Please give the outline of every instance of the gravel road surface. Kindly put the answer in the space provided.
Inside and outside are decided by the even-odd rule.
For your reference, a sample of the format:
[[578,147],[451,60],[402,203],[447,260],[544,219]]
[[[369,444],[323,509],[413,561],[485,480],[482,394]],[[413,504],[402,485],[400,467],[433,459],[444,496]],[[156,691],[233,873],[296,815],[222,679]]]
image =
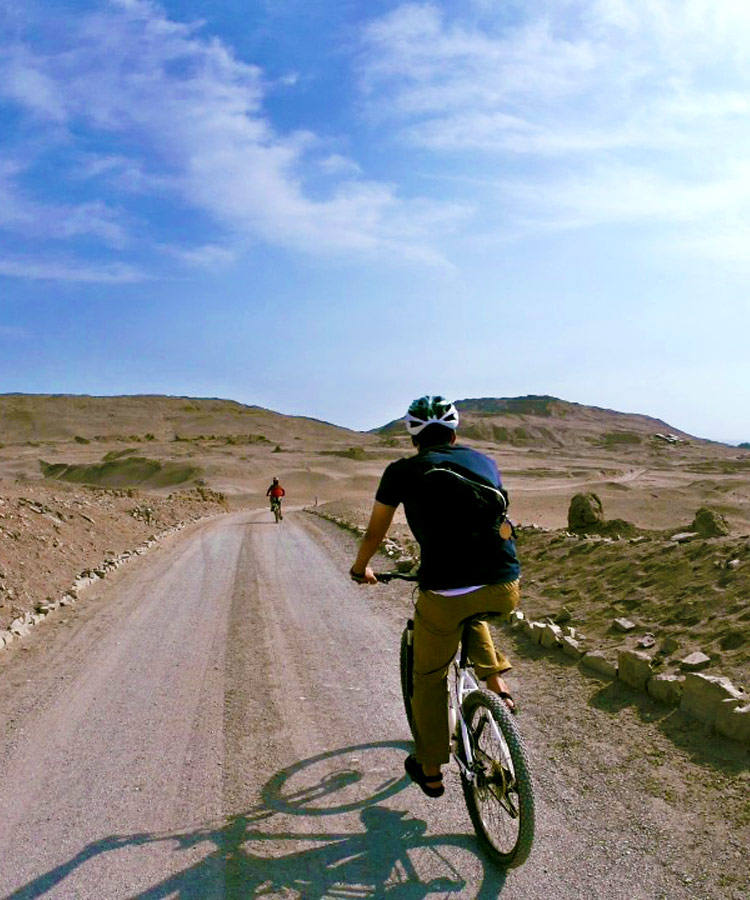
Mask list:
[[[448,773],[446,797],[431,802],[403,778],[403,760],[409,748],[398,683],[398,638],[409,604],[409,589],[401,584],[360,589],[346,578],[353,542],[333,526],[300,512],[289,512],[278,527],[265,512],[237,513],[192,526],[94,588],[71,610],[61,610],[0,658],[0,897],[84,900],[292,898],[406,898],[668,900],[747,897],[740,880],[720,888],[714,868],[704,869],[680,852],[687,838],[719,843],[718,824],[706,820],[692,830],[664,799],[631,782],[618,742],[632,726],[586,700],[591,688],[577,674],[535,658],[521,659],[512,679],[525,705],[519,722],[529,745],[539,798],[537,843],[528,864],[505,875],[484,862],[474,840],[455,771]],[[721,840],[722,866],[745,866],[728,837]]]

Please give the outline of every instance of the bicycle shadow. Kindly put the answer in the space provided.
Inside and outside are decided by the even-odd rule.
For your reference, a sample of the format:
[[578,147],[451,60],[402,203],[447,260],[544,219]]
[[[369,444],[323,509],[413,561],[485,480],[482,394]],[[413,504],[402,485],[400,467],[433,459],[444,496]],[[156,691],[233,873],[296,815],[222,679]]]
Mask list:
[[[74,871],[95,858],[129,848],[159,843],[171,844],[176,854],[207,844],[207,854],[154,885],[129,896],[127,900],[215,900],[247,900],[268,896],[312,900],[327,900],[334,897],[381,898],[388,900],[420,900],[434,896],[452,896],[482,900],[496,900],[505,885],[505,874],[480,857],[474,838],[467,835],[427,835],[427,822],[381,803],[399,794],[407,782],[405,778],[391,779],[375,794],[358,801],[330,802],[363,780],[365,773],[347,766],[299,789],[283,790],[298,773],[325,760],[375,747],[399,747],[401,743],[360,745],[310,757],[276,773],[262,788],[258,805],[247,812],[226,818],[223,822],[177,832],[112,835],[90,843],[75,856],[8,895],[4,900],[34,900],[61,886]],[[321,816],[358,811],[359,828],[339,831],[293,830],[283,826],[290,816],[309,817],[313,823]]]

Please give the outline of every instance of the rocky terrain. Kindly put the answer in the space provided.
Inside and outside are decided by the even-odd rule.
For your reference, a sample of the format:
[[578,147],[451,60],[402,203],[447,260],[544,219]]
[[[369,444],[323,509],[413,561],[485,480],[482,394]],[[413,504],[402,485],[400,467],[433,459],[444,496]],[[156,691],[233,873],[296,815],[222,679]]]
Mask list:
[[42,615],[61,600],[75,599],[75,583],[90,578],[104,577],[111,568],[155,542],[158,536],[204,516],[219,514],[227,509],[225,498],[219,493],[201,487],[161,496],[146,494],[134,489],[118,490],[76,487],[63,483],[15,483],[2,479],[0,483],[0,644],[9,639],[9,628],[21,629],[33,615]]

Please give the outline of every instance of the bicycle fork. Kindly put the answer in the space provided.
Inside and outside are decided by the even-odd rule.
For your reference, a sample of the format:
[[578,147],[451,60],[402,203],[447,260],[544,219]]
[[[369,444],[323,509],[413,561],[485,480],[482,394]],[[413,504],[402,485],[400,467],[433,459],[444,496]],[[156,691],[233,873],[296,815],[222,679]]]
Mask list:
[[472,783],[475,779],[475,774],[473,770],[474,758],[469,732],[460,709],[463,698],[468,691],[466,686],[467,678],[465,670],[460,670],[456,681],[455,698],[450,698],[448,710],[449,720],[449,732],[451,736],[452,748],[452,755],[466,780]]

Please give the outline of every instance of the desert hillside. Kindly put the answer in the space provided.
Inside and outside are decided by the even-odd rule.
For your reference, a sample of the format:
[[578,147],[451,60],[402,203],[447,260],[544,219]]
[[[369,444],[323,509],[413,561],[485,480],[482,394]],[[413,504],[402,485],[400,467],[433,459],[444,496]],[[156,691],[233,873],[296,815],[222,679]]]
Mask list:
[[343,436],[348,430],[312,418],[287,416],[256,406],[248,406],[231,400],[150,395],[103,397],[79,395],[40,395],[0,394],[0,441],[6,442],[71,440],[76,437],[104,442],[123,438],[127,439],[167,441],[182,437],[190,439],[203,435],[238,436],[245,440],[264,442],[284,440],[292,430],[296,437],[308,437],[323,441]]
[[[548,450],[574,448],[584,450],[595,448],[641,450],[655,444],[670,443],[669,439],[705,443],[662,421],[648,416],[621,412],[569,402],[550,396],[529,395],[515,398],[484,398],[466,399],[455,401],[461,417],[461,433],[463,437],[522,448],[541,448]],[[382,433],[397,434],[403,429],[400,420],[395,420],[378,430]]]

